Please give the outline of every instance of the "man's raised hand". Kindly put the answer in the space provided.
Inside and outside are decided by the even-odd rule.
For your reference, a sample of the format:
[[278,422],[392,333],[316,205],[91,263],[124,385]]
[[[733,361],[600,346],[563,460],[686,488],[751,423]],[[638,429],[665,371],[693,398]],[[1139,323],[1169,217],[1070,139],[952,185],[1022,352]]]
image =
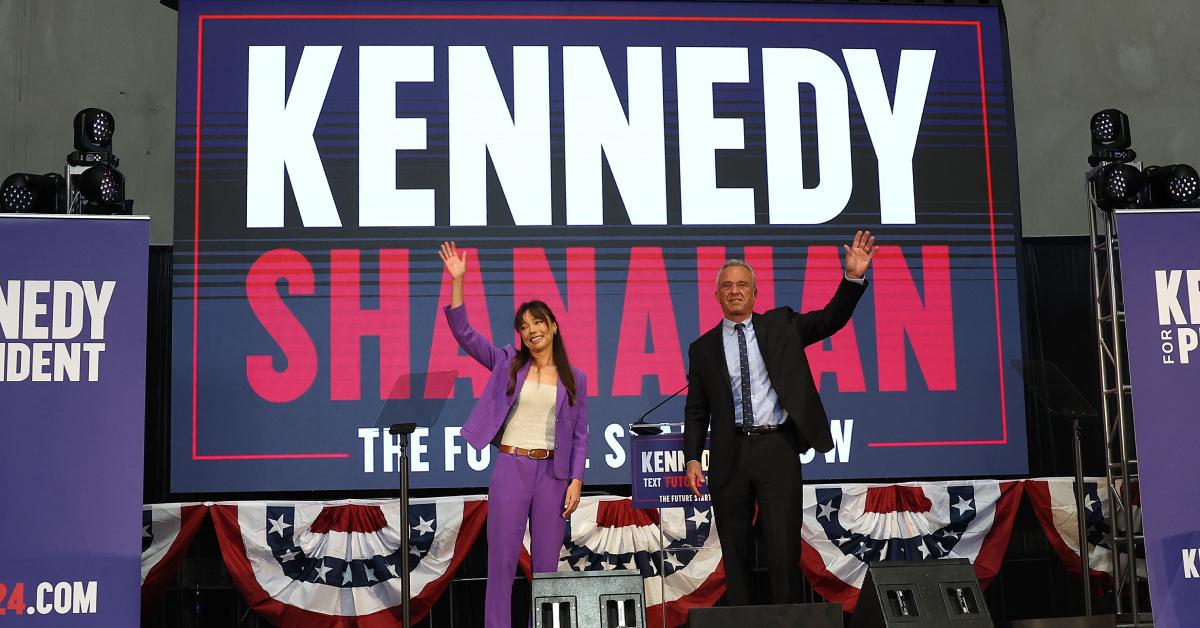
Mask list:
[[856,234],[851,245],[843,245],[845,252],[845,272],[850,278],[858,279],[864,276],[877,250],[874,236],[868,231],[859,230]]

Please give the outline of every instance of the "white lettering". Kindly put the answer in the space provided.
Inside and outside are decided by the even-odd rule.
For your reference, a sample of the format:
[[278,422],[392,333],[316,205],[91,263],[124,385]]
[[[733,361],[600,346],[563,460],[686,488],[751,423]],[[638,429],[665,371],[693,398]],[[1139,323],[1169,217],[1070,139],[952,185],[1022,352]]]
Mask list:
[[1179,328],[1178,332],[1179,346],[1180,364],[1190,364],[1190,353],[1200,345],[1200,336],[1195,329],[1189,328]]
[[83,292],[91,321],[90,330],[90,338],[94,340],[103,340],[105,332],[105,317],[116,286],[116,281],[101,281],[100,291],[96,291],[96,282],[86,280],[83,284]]
[[54,588],[54,611],[59,614],[66,614],[70,612],[71,608],[71,601],[72,585],[68,582],[58,582]]
[[315,142],[314,133],[341,51],[341,46],[304,46],[290,93],[285,94],[286,66],[286,48],[282,46],[250,46],[248,54],[247,90],[247,173],[246,226],[250,228],[284,227],[284,173],[288,173],[302,223],[305,227],[339,227],[341,223]]
[[456,468],[456,457],[462,453],[462,447],[458,445],[457,441],[461,433],[461,426],[452,426],[444,428],[443,444],[444,442],[444,467],[446,471],[454,471]]
[[626,458],[626,454],[622,444],[622,440],[625,435],[625,429],[619,424],[611,424],[606,427],[604,434],[605,440],[610,449],[610,453],[605,454],[605,461],[610,468],[620,468],[625,462]]
[[88,356],[88,381],[94,382],[99,380],[99,361],[100,353],[104,352],[106,347],[104,343],[83,343],[83,350]]
[[426,459],[426,455],[428,451],[428,446],[425,441],[428,437],[430,430],[426,427],[418,427],[413,432],[410,439],[410,468],[412,472],[429,472],[429,463]]
[[374,455],[374,443],[379,433],[378,428],[359,428],[357,433],[359,438],[363,440],[363,469],[365,473],[373,473],[375,470]]
[[1198,548],[1182,548],[1182,564],[1184,571],[1185,579],[1200,578],[1200,570],[1197,569],[1197,562]]
[[77,582],[73,583],[73,613],[78,614],[92,614],[96,613],[97,594],[97,581],[90,581],[86,583],[82,582]]
[[1167,271],[1163,270],[1155,270],[1155,279],[1159,321],[1159,325],[1182,324],[1188,324],[1178,299],[1179,284],[1183,276],[1182,271],[1178,270]]
[[754,224],[754,191],[748,188],[718,188],[716,173],[716,151],[722,149],[744,150],[744,132],[742,118],[715,117],[713,85],[719,83],[746,83],[748,79],[748,56],[746,48],[681,47],[676,50],[676,63],[678,98],[679,172],[682,219],[683,224]]
[[431,189],[397,189],[397,150],[423,150],[427,148],[426,123],[425,118],[396,118],[396,84],[406,82],[432,82],[434,77],[433,47],[429,46],[365,46],[360,48],[359,95],[359,221],[362,226],[431,226],[435,224],[434,215],[435,192]]
[[567,46],[563,50],[564,119],[567,222],[573,225],[603,225],[601,157],[606,157],[631,224],[666,224],[666,193],[662,60],[661,48],[635,47],[627,48],[628,118],[625,113],[599,47]]
[[[847,86],[841,70],[833,60],[821,52],[809,49],[769,49],[763,49],[764,108],[766,131],[769,214],[772,223],[815,224],[827,222],[841,213],[849,200],[853,185],[851,165]],[[810,189],[804,186],[798,83],[811,84],[816,94],[817,140],[819,183]]]
[[31,353],[29,346],[21,343],[7,343],[7,369],[5,373],[5,381],[23,381],[30,375]]
[[52,380],[52,374],[49,369],[51,362],[50,357],[46,354],[53,351],[54,343],[46,342],[36,342],[32,344],[32,366],[31,381],[40,382],[47,382]]
[[824,454],[827,463],[846,463],[850,461],[851,441],[852,437],[854,420],[850,419],[841,420],[837,419],[831,419],[830,424],[831,433],[834,443],[834,448]]
[[541,46],[513,46],[513,103],[511,115],[486,48],[481,46],[450,46],[449,51],[449,135],[451,192],[450,197],[450,225],[487,225],[486,164],[490,156],[516,225],[551,225],[549,94],[548,48]]
[[57,340],[67,340],[75,338],[82,330],[84,318],[83,316],[84,298],[83,290],[79,284],[73,281],[54,281],[54,309],[52,317],[52,337]]
[[1186,271],[1186,279],[1189,303],[1189,312],[1192,324],[1200,324],[1200,270],[1194,269],[1190,269]]
[[22,323],[21,328],[21,337],[27,339],[48,339],[48,327],[38,324],[38,317],[43,316],[47,311],[46,304],[38,302],[39,296],[50,291],[50,282],[42,280],[27,280],[25,284],[25,292]]
[[878,161],[881,220],[882,224],[916,224],[912,162],[936,53],[932,50],[905,50],[901,52],[893,107],[884,82],[877,52],[871,49],[848,49],[843,51],[847,66]]
[[58,382],[65,381],[79,381],[80,375],[80,343],[55,343],[54,354],[54,381]]
[[18,280],[8,280],[7,285],[7,290],[0,290],[0,331],[6,339],[18,339],[20,335],[20,319],[22,282]]
[[53,584],[47,582],[43,582],[38,585],[36,595],[36,609],[39,614],[50,614],[53,610],[52,604],[46,601],[46,596],[52,593],[54,589]]

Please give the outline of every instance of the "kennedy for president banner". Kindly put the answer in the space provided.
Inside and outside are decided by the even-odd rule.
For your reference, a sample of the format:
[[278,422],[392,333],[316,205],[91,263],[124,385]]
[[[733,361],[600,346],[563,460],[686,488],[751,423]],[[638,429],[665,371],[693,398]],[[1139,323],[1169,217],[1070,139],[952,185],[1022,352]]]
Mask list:
[[0,507],[0,615],[25,615],[8,623],[35,626],[136,626],[139,618],[143,450],[149,222],[144,218],[0,215],[0,474],[4,506]]
[[[493,453],[471,449],[458,433],[489,373],[459,350],[441,313],[451,288],[435,250],[443,239],[470,250],[465,301],[473,324],[498,344],[513,343],[512,312],[523,300],[542,299],[555,310],[572,364],[588,374],[591,422],[588,483],[626,483],[631,461],[625,425],[686,382],[687,344],[720,321],[714,279],[725,258],[745,258],[757,271],[758,307],[822,308],[841,281],[841,246],[865,227],[880,238],[868,289],[849,326],[807,352],[835,430],[831,455],[806,455],[808,478],[1016,475],[1026,471],[1023,393],[1004,365],[1022,353],[1016,250],[1018,235],[1012,118],[1003,27],[998,6],[913,6],[760,2],[450,2],[181,0],[180,4],[171,488],[176,491],[351,489],[393,487],[398,446],[385,424],[414,420],[412,483],[416,487],[484,486]],[[682,395],[651,418],[681,421]]]
[[1200,231],[1200,209],[1124,211],[1116,217],[1120,242],[1120,266],[1137,452],[1142,521],[1147,569],[1156,626],[1188,626],[1200,613],[1200,537],[1196,505],[1200,500],[1200,486],[1193,480],[1200,475],[1200,461],[1191,449],[1200,439],[1200,392],[1196,386],[1200,379],[1200,251],[1190,242]]

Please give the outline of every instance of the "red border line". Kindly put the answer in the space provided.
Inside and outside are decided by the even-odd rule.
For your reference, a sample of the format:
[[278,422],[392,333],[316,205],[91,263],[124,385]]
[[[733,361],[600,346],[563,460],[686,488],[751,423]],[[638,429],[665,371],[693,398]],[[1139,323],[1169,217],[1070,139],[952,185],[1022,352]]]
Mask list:
[[193,266],[192,413],[192,460],[306,459],[319,458],[348,458],[349,453],[199,455],[197,442],[198,392],[198,303],[200,179],[203,48],[203,33],[205,20],[361,20],[498,21],[606,21],[661,22],[785,23],[975,26],[979,64],[981,105],[992,261],[993,292],[997,342],[1002,436],[997,440],[870,442],[868,447],[918,447],[972,445],[1002,445],[1008,443],[1005,389],[995,234],[994,202],[982,28],[980,21],[829,18],[678,16],[555,15],[420,14],[222,14],[198,16],[195,167],[194,180]]
[[987,106],[985,66],[981,23],[975,21],[979,66],[980,88],[987,194],[988,202],[992,268],[994,307],[995,315],[1002,432],[1000,440],[929,441],[886,442],[869,442],[867,447],[914,447],[976,445],[1004,445],[1008,443],[1007,424],[1006,390],[1005,386],[998,281],[998,266],[996,248],[992,170],[990,155],[990,130]]
[[348,458],[350,454],[345,452],[333,453],[244,454],[214,455],[199,455],[198,450],[198,284],[200,227],[200,176],[201,154],[202,89],[204,21],[208,16],[200,15],[198,21],[196,98],[196,126],[194,188],[193,249],[192,364],[192,460],[239,460]]

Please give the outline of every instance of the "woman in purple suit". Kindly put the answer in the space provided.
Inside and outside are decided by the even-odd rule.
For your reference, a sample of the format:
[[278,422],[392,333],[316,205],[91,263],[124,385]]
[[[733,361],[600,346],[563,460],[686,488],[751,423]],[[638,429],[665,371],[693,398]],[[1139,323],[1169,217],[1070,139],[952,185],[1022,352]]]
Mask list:
[[511,627],[511,591],[527,521],[530,531],[533,572],[556,572],[566,520],[579,503],[585,466],[588,431],[587,392],[584,372],[571,368],[553,312],[541,300],[524,303],[516,311],[513,324],[521,339],[520,347],[494,345],[471,327],[464,308],[463,279],[466,272],[466,251],[459,253],[454,242],[444,242],[438,252],[453,281],[451,303],[444,311],[453,335],[464,351],[492,372],[481,397],[461,430],[462,437],[478,450],[495,443],[499,451],[490,480],[487,531],[489,549],[484,622],[487,628]]

